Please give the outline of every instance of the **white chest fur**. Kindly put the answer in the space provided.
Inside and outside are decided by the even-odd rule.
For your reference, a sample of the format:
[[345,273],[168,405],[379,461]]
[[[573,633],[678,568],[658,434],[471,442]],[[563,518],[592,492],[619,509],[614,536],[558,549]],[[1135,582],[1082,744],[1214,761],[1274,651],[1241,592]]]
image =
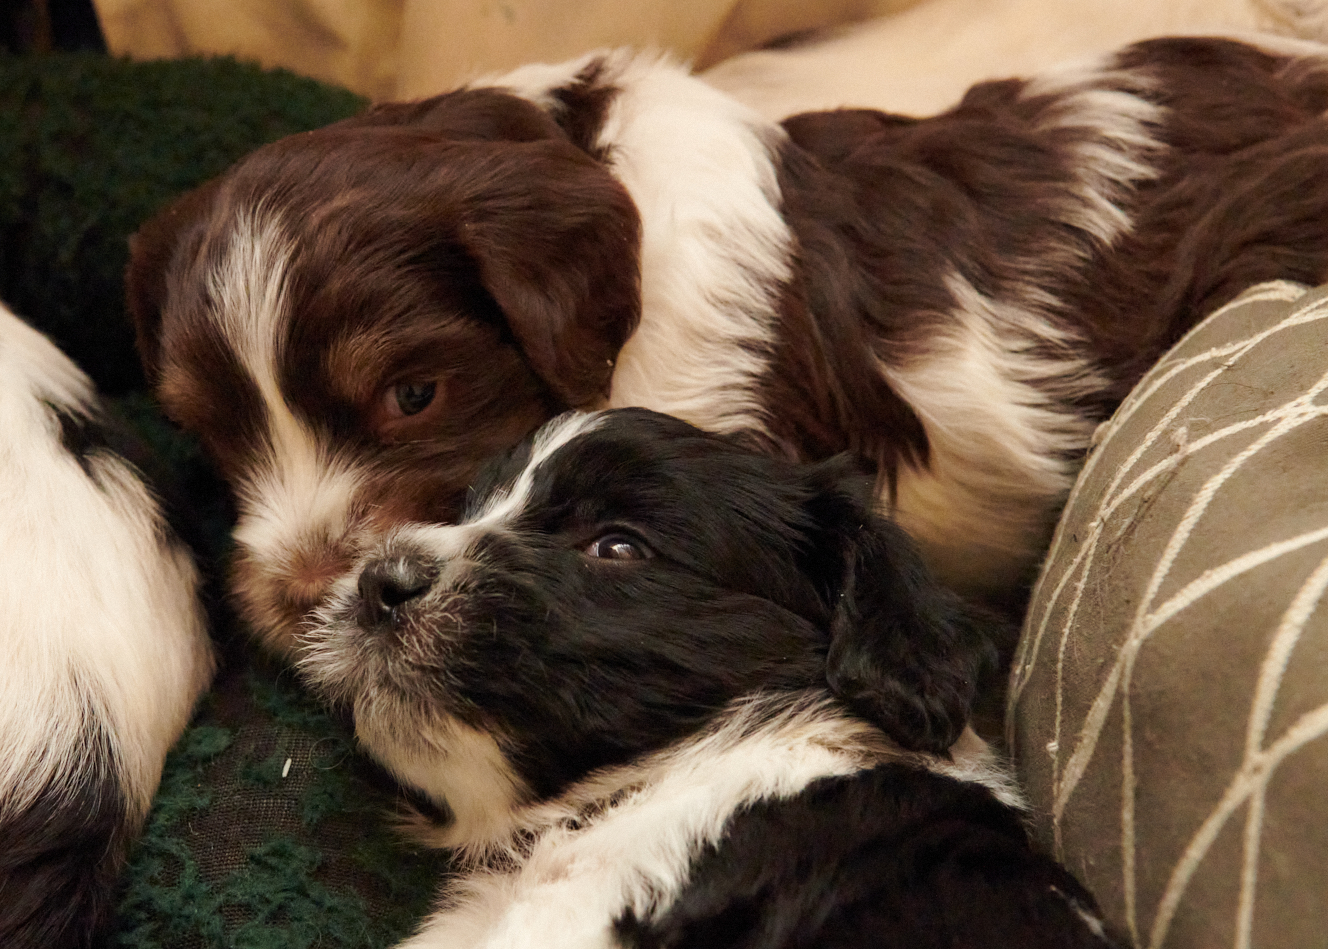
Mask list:
[[841,713],[833,703],[815,697],[770,717],[764,701],[741,702],[709,733],[630,765],[593,776],[554,801],[530,807],[518,816],[518,832],[528,831],[534,840],[526,849],[490,855],[449,887],[442,907],[405,946],[409,949],[580,949],[614,946],[613,923],[628,910],[646,920],[665,912],[684,886],[693,860],[704,847],[719,842],[735,812],[760,800],[795,796],[818,778],[844,776],[888,760],[906,761],[987,786],[1010,804],[1019,802],[986,746],[970,731],[959,741],[953,763],[900,751],[874,729]]

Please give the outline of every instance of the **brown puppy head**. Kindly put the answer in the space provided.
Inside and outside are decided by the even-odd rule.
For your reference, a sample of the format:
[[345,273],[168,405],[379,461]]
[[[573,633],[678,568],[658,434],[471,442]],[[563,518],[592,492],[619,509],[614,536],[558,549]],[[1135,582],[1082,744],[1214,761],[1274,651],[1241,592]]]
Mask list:
[[480,462],[565,408],[591,405],[606,393],[616,354],[639,320],[639,220],[629,196],[600,163],[570,142],[546,113],[519,98],[492,90],[475,89],[408,106],[387,106],[328,128],[287,138],[255,152],[218,179],[181,198],[144,226],[135,240],[126,282],[141,355],[167,413],[200,438],[236,492],[239,513],[235,586],[242,612],[271,644],[282,650],[334,578],[357,556],[361,540],[403,520],[441,522],[453,517]]

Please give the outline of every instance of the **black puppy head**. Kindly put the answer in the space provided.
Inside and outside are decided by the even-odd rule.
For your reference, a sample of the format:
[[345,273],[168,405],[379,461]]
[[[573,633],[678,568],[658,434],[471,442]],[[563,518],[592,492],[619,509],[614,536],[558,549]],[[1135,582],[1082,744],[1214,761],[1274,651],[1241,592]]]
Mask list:
[[[341,584],[324,621],[310,636],[303,668],[325,693],[354,705],[361,732],[405,734],[421,723],[444,722],[491,736],[512,770],[505,780],[540,797],[591,771],[654,750],[702,726],[735,698],[759,691],[825,689],[907,748],[943,752],[962,731],[987,647],[981,632],[957,600],[933,583],[903,532],[869,511],[870,488],[840,461],[802,467],[752,453],[672,418],[641,409],[561,417],[486,473],[461,524],[400,529]],[[409,720],[366,728],[366,718],[386,709]],[[396,752],[369,741],[370,750],[389,760]]]

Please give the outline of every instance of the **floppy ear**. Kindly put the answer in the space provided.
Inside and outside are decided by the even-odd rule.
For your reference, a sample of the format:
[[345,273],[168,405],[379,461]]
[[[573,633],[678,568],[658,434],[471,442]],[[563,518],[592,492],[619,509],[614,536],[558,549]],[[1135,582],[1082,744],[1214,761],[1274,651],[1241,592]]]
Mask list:
[[358,114],[331,125],[328,129],[347,129],[381,127],[407,127],[425,131],[441,139],[456,141],[524,142],[549,139],[564,139],[565,134],[549,112],[502,89],[481,87],[462,89],[415,101],[378,103]]
[[827,577],[830,614],[826,679],[832,693],[862,717],[875,724],[906,749],[942,753],[956,741],[971,715],[979,678],[997,654],[986,624],[998,621],[970,606],[932,578],[910,537],[894,523],[870,511],[870,500],[854,489],[852,482],[840,479],[839,485],[818,496],[812,514],[830,536],[830,546],[840,553],[838,577]]
[[564,140],[512,143],[465,142],[448,144],[450,173],[466,177],[447,183],[459,189],[462,200],[459,241],[478,265],[482,284],[497,303],[532,368],[568,407],[585,407],[607,394],[616,356],[637,325],[640,315],[639,216],[627,192],[600,163]]
[[165,303],[168,270],[181,242],[191,226],[204,218],[221,184],[221,178],[215,178],[178,197],[142,225],[130,239],[130,255],[125,274],[126,305],[135,329],[137,349],[148,379],[155,384],[160,370],[160,334],[162,309]]
[[328,131],[408,129],[425,134],[441,144],[446,187],[467,190],[461,241],[479,266],[482,284],[499,306],[532,368],[568,407],[587,407],[608,392],[615,356],[638,324],[640,312],[639,218],[635,204],[604,164],[573,144],[549,112],[500,88],[462,89],[415,102],[380,104],[329,127]]

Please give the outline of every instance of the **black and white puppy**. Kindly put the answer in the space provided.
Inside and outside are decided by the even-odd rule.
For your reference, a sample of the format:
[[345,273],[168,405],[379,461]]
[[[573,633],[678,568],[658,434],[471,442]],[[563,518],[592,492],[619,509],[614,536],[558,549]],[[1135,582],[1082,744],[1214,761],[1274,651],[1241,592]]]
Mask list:
[[168,528],[157,500],[136,469],[111,447],[116,441],[87,378],[51,342],[0,305],[0,944],[7,949],[59,949],[91,945],[106,918],[125,851],[147,814],[167,750],[180,735],[197,698],[210,680],[214,661],[197,595],[199,579],[192,556]]
[[1321,46],[1174,38],[1141,43],[1085,66],[974,87],[954,110],[922,120],[859,110],[808,113],[775,124],[666,60],[622,51],[520,70],[424,102],[382,105],[346,122],[270,144],[163,212],[139,232],[127,281],[143,358],[167,412],[200,436],[237,493],[235,590],[245,615],[271,646],[285,650],[336,579],[386,525],[453,519],[481,462],[566,408],[649,406],[799,461],[853,453],[943,581],[969,592],[1014,599],[1037,563],[1093,432],[1150,364],[1193,323],[1255,282],[1279,278],[1315,283],[1328,273],[1328,56]]
[[645,410],[627,409],[557,418],[482,477],[459,524],[396,526],[343,578],[305,639],[299,666],[322,693],[353,708],[359,738],[401,778],[452,813],[433,842],[461,849],[466,869],[408,946],[417,949],[597,947],[1108,946],[1091,898],[1066,871],[1029,848],[1016,791],[964,719],[988,645],[979,619],[930,578],[906,534],[872,513],[871,485],[840,459],[801,467],[739,449],[731,440]]

